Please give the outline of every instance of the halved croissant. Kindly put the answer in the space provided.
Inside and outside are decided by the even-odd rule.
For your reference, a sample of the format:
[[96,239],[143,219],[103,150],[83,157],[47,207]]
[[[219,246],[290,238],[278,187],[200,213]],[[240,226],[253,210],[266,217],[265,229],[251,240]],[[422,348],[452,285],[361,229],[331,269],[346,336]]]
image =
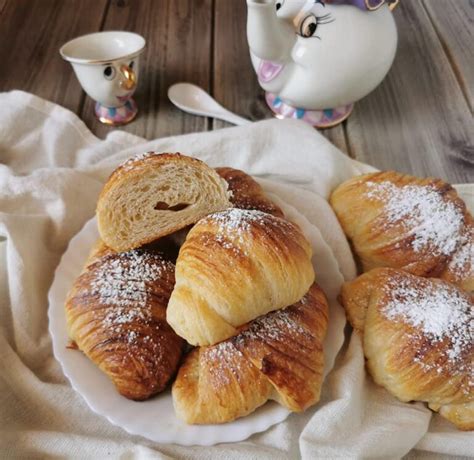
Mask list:
[[226,183],[215,171],[200,160],[179,154],[149,152],[126,161],[114,171],[103,188],[97,204],[97,215],[100,234],[105,243],[116,251],[124,251],[139,247],[176,231],[196,222],[207,214],[225,209],[230,207],[229,196]]
[[328,305],[322,290],[314,283],[307,294],[297,304],[267,314],[244,326],[237,336],[213,346],[196,348],[187,355],[179,371],[172,389],[173,400],[177,415],[187,422],[197,424],[224,423],[249,414],[271,398],[293,411],[302,411],[319,401],[324,367],[323,344],[328,322]]
[[208,216],[197,223],[190,231],[180,251],[176,264],[176,285],[169,302],[167,313],[167,321],[179,335],[193,345],[211,345],[235,335],[238,327],[270,311],[288,306],[302,298],[314,280],[314,270],[311,262],[312,248],[297,226],[287,221],[259,211],[240,210],[235,208]]
[[83,271],[73,285],[66,302],[66,314],[69,336],[85,354],[90,359],[112,380],[120,394],[130,399],[143,400],[163,390],[176,371],[184,348],[184,341],[176,335],[166,321],[166,307],[174,285],[174,265],[157,252],[152,250],[135,250],[124,253],[115,253],[100,241],[94,248]]
[[[330,198],[330,202],[365,271],[382,266],[404,269],[419,276],[440,277],[445,270],[453,271],[447,267],[456,255],[465,259],[456,263],[456,276],[450,278],[466,288],[474,282],[474,264],[466,260],[474,258],[473,247],[472,217],[467,210],[465,204],[450,185],[438,179],[421,179],[392,171],[368,174],[356,177],[344,183],[334,190]],[[458,253],[463,246],[467,251]]]
[[220,167],[215,170],[228,184],[228,189],[231,193],[230,200],[234,208],[253,210],[259,210],[278,217],[285,218],[282,210],[265,195],[262,188],[251,176],[240,170],[228,167]]
[[350,322],[361,335],[368,369],[375,381],[403,401],[424,401],[463,429],[473,429],[472,406],[474,399],[474,296],[443,280],[417,277],[404,271],[387,268],[379,268],[368,272],[351,282],[344,284],[341,294],[341,299]]

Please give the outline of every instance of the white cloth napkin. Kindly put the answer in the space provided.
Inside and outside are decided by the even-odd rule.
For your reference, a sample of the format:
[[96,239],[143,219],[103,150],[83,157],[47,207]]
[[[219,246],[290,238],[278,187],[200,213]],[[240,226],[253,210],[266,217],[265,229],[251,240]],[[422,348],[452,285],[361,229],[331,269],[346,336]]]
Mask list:
[[[460,432],[439,416],[435,416],[421,403],[403,404],[373,383],[364,370],[364,359],[359,338],[353,335],[340,353],[336,367],[325,382],[321,404],[303,414],[293,414],[285,421],[243,442],[206,447],[186,447],[158,444],[126,433],[92,412],[70,386],[53,356],[47,321],[47,294],[57,265],[71,238],[94,213],[96,200],[106,177],[116,165],[130,156],[149,150],[181,152],[198,157],[213,166],[226,165],[236,167],[263,178],[270,178],[290,185],[287,198],[296,208],[299,200],[324,200],[335,186],[345,179],[371,169],[346,157],[313,129],[299,122],[264,121],[245,127],[160,139],[150,142],[120,131],[112,131],[104,141],[94,137],[73,113],[26,93],[16,91],[0,95],[0,452],[7,457],[135,458],[246,458],[271,459],[298,458],[399,458],[410,452],[409,456],[468,456],[474,453],[473,434]],[[354,264],[336,219],[325,219],[317,226],[331,248],[345,278],[354,276]],[[473,187],[463,186],[460,190],[472,207],[474,200]]]

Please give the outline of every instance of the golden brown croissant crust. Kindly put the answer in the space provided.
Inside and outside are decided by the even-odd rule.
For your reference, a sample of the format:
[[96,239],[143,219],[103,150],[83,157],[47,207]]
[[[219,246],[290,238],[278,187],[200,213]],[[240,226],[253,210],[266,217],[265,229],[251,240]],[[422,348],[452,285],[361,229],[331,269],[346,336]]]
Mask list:
[[[474,296],[443,280],[417,277],[401,270],[379,267],[342,286],[341,299],[351,323],[362,335],[364,351],[367,361],[367,366],[375,381],[403,401],[425,401],[456,424],[453,405],[471,404],[474,400]],[[474,420],[465,421],[467,412],[463,409],[463,415],[457,416],[464,421],[457,426],[463,429],[472,425]]]
[[462,237],[462,243],[458,249],[456,250],[448,262],[440,277],[463,288],[464,290],[474,292],[474,220],[469,213],[466,217],[466,225],[465,225]]
[[428,405],[433,410],[438,411],[442,416],[450,421],[454,424],[460,429],[466,431],[470,431],[474,430],[474,401],[466,403],[443,405],[444,406],[436,405]]
[[228,167],[220,167],[215,170],[228,184],[228,188],[232,193],[230,201],[234,207],[241,209],[256,210],[268,213],[278,217],[284,218],[283,211],[266,196],[262,188],[251,176],[240,170]]
[[298,227],[290,222],[260,211],[233,209],[213,214],[199,221],[190,231],[180,251],[176,266],[176,285],[171,297],[167,313],[167,320],[176,332],[193,345],[212,345],[235,335],[238,327],[270,311],[291,305],[303,296],[314,281],[314,271],[311,261],[312,248]]
[[163,390],[176,371],[184,348],[184,341],[176,335],[166,321],[166,307],[174,285],[174,265],[162,257],[158,252],[150,250],[135,250],[123,253],[115,253],[100,242],[95,247],[84,270],[74,284],[67,300],[66,311],[69,335],[83,352],[110,377],[120,394],[130,399],[143,400]]
[[442,275],[451,281],[455,281],[467,290],[474,283],[472,217],[467,210],[465,204],[450,185],[438,179],[429,178],[421,179],[391,171],[368,174],[356,177],[340,185],[331,195],[330,202],[365,271],[382,266],[401,268],[420,276],[438,277]]
[[269,313],[245,325],[238,335],[216,345],[194,349],[186,357],[180,369],[172,390],[175,408],[179,417],[190,423],[202,424],[227,422],[251,413],[269,399],[273,399],[293,411],[301,411],[314,404],[319,400],[324,368],[323,343],[328,323],[328,305],[322,290],[314,283],[307,294],[297,303],[287,308]]

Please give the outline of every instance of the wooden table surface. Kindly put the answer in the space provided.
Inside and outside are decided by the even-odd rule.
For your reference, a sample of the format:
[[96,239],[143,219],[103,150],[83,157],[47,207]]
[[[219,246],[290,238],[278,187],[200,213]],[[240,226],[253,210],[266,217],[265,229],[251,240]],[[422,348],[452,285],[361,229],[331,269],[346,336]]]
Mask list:
[[[147,39],[147,47],[141,62],[141,73],[136,99],[140,109],[139,117],[123,129],[148,139],[196,131],[220,129],[227,123],[186,114],[173,107],[166,97],[168,86],[179,81],[193,82],[206,89],[224,106],[241,115],[256,120],[271,117],[251,66],[246,39],[246,5],[244,0],[0,0],[0,91],[22,89],[62,105],[79,115],[97,136],[105,137],[111,128],[102,125],[93,117],[93,103],[83,92],[69,64],[60,59],[58,49],[65,41],[82,34],[102,30],[130,30],[141,34]],[[399,45],[394,65],[384,82],[372,93],[357,104],[351,117],[341,125],[321,132],[351,157],[383,169],[394,169],[414,174],[438,176],[453,183],[474,182],[474,0],[402,0],[395,13],[399,34]]]

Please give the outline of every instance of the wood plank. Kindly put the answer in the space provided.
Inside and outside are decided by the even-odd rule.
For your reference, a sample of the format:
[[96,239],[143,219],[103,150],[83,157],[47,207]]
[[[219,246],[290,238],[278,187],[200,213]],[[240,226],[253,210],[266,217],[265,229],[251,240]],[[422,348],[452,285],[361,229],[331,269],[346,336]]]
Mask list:
[[[158,2],[153,0],[112,0],[104,24],[104,30],[126,30],[140,33],[147,41],[147,47],[141,58],[139,82],[135,97],[140,111],[136,120],[120,129],[150,139],[166,136],[208,129],[208,119],[186,114],[172,106],[167,97],[167,89],[171,84],[181,81],[193,82],[209,91],[210,72],[211,24],[212,4],[211,0],[162,0]],[[93,102],[87,97],[82,116],[88,126],[98,137],[105,137],[112,128],[103,125],[96,120],[93,113]]]
[[399,35],[399,45],[395,62],[385,81],[372,93],[357,104],[354,113],[346,124],[350,148],[356,158],[381,169],[393,169],[422,176],[430,175],[440,177],[452,183],[474,181],[474,133],[471,113],[441,44],[421,2],[417,1],[402,1],[395,12]]
[[0,0],[0,16],[2,15],[3,11],[4,11],[6,6],[7,0]]
[[[252,120],[259,120],[273,117],[272,113],[265,103],[263,91],[259,85],[251,63],[246,35],[246,27],[247,9],[245,1],[215,0],[214,48],[213,69],[213,95],[223,106],[236,113]],[[342,125],[334,128],[320,131],[343,151],[347,152],[346,144]],[[213,128],[217,129],[232,125],[216,119],[213,123]]]
[[95,31],[99,29],[108,0],[86,0],[72,4],[61,0],[21,0],[5,2],[0,19],[0,63],[0,91],[16,89],[27,91],[62,105],[77,113],[82,103],[83,93],[69,63],[62,60],[59,54],[59,47],[70,39],[76,36]]
[[474,109],[474,2],[471,0],[453,0],[449,1],[443,0],[423,0],[423,3],[426,8],[447,55],[452,65],[465,96],[469,103],[471,111]]

